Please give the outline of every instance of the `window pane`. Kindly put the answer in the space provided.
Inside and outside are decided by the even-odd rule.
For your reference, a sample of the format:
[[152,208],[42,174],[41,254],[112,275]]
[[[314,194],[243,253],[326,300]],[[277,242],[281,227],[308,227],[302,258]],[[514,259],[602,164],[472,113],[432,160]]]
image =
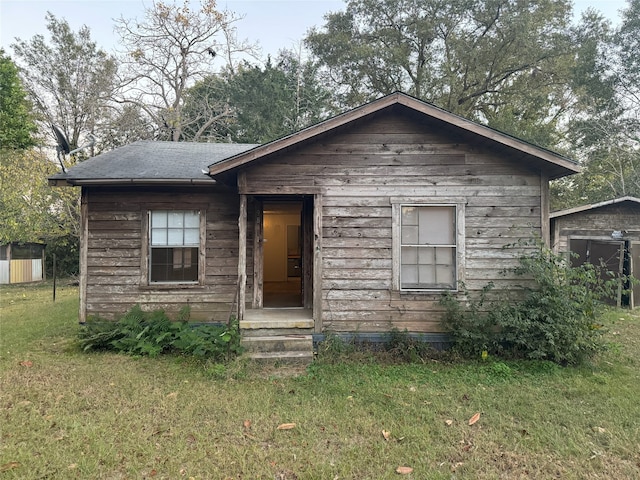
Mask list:
[[437,265],[435,268],[437,281],[436,283],[438,287],[443,288],[454,288],[454,279],[452,267],[448,265],[446,266],[441,265]]
[[184,233],[182,229],[170,228],[167,232],[167,245],[183,245]]
[[434,265],[420,265],[419,270],[419,286],[434,286],[436,283],[436,271]]
[[168,217],[168,227],[173,228],[182,228],[184,225],[184,213],[181,211],[177,212],[169,212]]
[[454,258],[454,249],[450,247],[440,247],[435,249],[435,263],[439,265],[452,265],[455,263]]
[[450,245],[455,244],[454,217],[455,207],[421,207],[418,212],[419,222],[419,244],[424,245],[432,245],[439,244]]
[[416,265],[418,262],[418,247],[402,247],[401,256],[401,262],[404,266],[404,264],[411,264]]
[[199,212],[197,211],[186,211],[188,212],[184,212],[184,224],[185,228],[199,228]]
[[401,221],[403,226],[406,225],[418,225],[418,207],[402,207],[402,217]]
[[162,228],[167,226],[167,211],[153,211],[151,215],[151,224],[152,228]]
[[195,228],[191,228],[189,229],[185,229],[184,232],[184,245],[199,245],[199,229]]
[[418,244],[418,226],[410,226],[402,225],[402,244],[409,245],[414,245]]
[[424,247],[418,249],[418,260],[419,264],[423,265],[428,264],[435,264],[435,248],[431,247]]
[[151,244],[155,246],[162,246],[167,245],[167,233],[166,229],[152,229],[151,238]]
[[418,267],[415,265],[402,265],[402,286],[405,288],[415,288],[419,285],[418,278]]

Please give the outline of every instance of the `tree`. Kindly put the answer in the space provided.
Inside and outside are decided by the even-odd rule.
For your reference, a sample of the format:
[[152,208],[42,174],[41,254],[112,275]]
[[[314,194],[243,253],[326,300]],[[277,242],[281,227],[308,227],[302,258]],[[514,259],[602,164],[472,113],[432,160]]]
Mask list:
[[33,148],[26,150],[14,150],[4,149],[0,150],[0,225],[0,244],[11,242],[29,242],[42,241],[46,243],[48,252],[58,251],[58,259],[63,260],[62,271],[69,274],[77,273],[78,258],[79,218],[79,188],[53,188],[48,185],[47,178],[57,172],[58,166],[49,160],[44,152]]
[[135,105],[147,115],[155,125],[157,138],[175,141],[184,140],[185,130],[194,130],[191,124],[197,121],[206,124],[212,124],[228,115],[225,99],[218,99],[217,105],[201,109],[199,113],[206,116],[185,117],[183,110],[188,89],[213,73],[214,64],[219,57],[224,60],[227,68],[233,71],[236,56],[241,53],[252,53],[251,46],[237,41],[233,24],[239,19],[233,12],[216,10],[215,0],[205,0],[197,11],[191,11],[188,0],[182,6],[157,2],[145,12],[145,21],[128,20],[121,17],[117,22],[117,30],[120,35],[124,50],[121,60],[123,68],[118,102]]
[[392,91],[401,90],[453,112],[547,146],[559,142],[555,127],[567,107],[567,85],[573,63],[575,49],[570,45],[573,39],[569,29],[571,9],[569,0],[490,0],[481,2],[473,0],[348,0],[346,10],[327,15],[324,29],[311,29],[305,42],[328,73],[346,106],[351,106]]
[[12,46],[18,59],[25,87],[38,114],[41,133],[48,133],[52,139],[51,124],[57,125],[65,134],[72,148],[75,148],[84,141],[81,136],[88,133],[95,134],[106,115],[112,92],[116,69],[115,60],[96,45],[91,39],[89,27],[84,26],[75,34],[65,20],[59,20],[52,13],[47,13],[46,20],[50,38],[48,43],[42,35],[37,35],[28,41],[19,40]]
[[33,136],[37,129],[34,121],[30,103],[26,100],[26,94],[19,76],[17,67],[4,50],[0,48],[0,148],[19,149],[26,149],[36,144]]
[[640,87],[640,52],[640,0],[630,0],[629,6],[623,13],[621,27],[615,32],[592,12],[584,16],[582,35],[591,39],[583,43],[582,69],[577,69],[573,83],[583,114],[572,118],[568,125],[568,138],[584,168],[582,174],[554,185],[553,208],[563,208],[606,200],[623,196],[640,196]]
[[[319,79],[317,66],[311,62],[302,60],[300,52],[289,50],[282,50],[274,61],[269,57],[263,66],[244,61],[236,67],[234,72],[227,71],[223,76],[212,75],[187,90],[183,116],[190,120],[184,131],[184,139],[214,141],[231,141],[245,143],[264,143],[291,133],[324,119],[333,111],[330,101],[332,97],[328,89],[324,87]],[[207,123],[206,119],[217,118],[221,121]],[[220,99],[226,99],[224,106],[220,108]]]

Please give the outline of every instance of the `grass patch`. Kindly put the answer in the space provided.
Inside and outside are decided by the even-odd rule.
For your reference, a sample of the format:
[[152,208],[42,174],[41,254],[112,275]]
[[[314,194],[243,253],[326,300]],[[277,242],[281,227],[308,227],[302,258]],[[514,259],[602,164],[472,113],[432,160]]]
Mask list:
[[[407,478],[640,478],[640,428],[637,421],[640,410],[640,312],[613,310],[607,312],[605,337],[611,348],[585,367],[563,368],[549,362],[497,361],[492,359],[453,363],[444,360],[402,365],[376,361],[373,357],[338,363],[317,362],[299,377],[285,378],[268,374],[241,359],[226,366],[172,356],[149,359],[106,353],[83,354],[75,347],[77,292],[74,288],[59,289],[55,305],[48,286],[2,287],[0,318],[0,479],[70,478],[161,478],[368,479],[395,478],[398,465],[410,465],[415,471]],[[467,420],[478,411],[481,420],[469,427]],[[296,423],[292,430],[277,430],[281,423]],[[385,441],[382,430],[391,432]]]

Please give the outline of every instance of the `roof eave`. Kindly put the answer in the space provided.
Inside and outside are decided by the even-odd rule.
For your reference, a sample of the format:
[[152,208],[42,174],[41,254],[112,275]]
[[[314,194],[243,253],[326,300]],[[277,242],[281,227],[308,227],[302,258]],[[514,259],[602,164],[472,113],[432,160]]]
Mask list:
[[86,178],[84,179],[80,178],[70,179],[49,178],[48,182],[50,186],[95,186],[106,185],[110,186],[125,185],[212,185],[216,185],[217,181],[211,178],[201,179],[192,178],[182,179],[169,179],[165,178],[161,179],[135,178],[105,179]]
[[629,196],[625,196],[614,199],[600,202],[593,204],[589,204],[553,212],[550,213],[550,218],[555,218],[564,216],[585,211],[594,209],[627,201],[635,202],[640,204],[640,198]]

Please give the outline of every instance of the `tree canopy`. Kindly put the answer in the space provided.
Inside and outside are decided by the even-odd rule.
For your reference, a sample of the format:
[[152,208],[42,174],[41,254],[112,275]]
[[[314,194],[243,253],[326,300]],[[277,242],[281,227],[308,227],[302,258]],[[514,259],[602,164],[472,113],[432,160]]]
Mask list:
[[[145,112],[155,125],[156,138],[174,141],[184,140],[185,130],[192,132],[192,140],[199,140],[198,134],[227,115],[225,98],[215,98],[216,105],[212,105],[213,97],[205,96],[207,104],[201,107],[195,116],[184,116],[184,106],[188,89],[213,74],[217,59],[221,59],[227,69],[233,70],[236,56],[241,53],[252,53],[251,46],[237,40],[233,24],[240,19],[233,12],[217,10],[215,0],[203,0],[199,10],[191,10],[188,0],[181,6],[171,3],[155,2],[145,12],[145,17],[143,21],[121,18],[117,21],[117,30],[120,35],[123,51],[120,60],[121,71],[119,92],[115,98],[118,102],[131,104]],[[204,130],[192,127],[196,121],[207,126]]]
[[34,135],[37,129],[34,120],[31,106],[26,97],[27,93],[23,87],[16,65],[2,48],[0,50],[0,148],[19,149],[24,149],[35,145]]

